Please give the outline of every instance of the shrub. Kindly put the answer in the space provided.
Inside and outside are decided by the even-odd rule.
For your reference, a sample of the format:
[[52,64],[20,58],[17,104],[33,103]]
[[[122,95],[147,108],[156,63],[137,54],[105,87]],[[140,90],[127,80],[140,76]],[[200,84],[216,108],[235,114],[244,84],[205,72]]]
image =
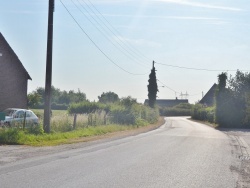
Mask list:
[[153,123],[158,120],[158,118],[159,114],[158,109],[152,109],[146,106],[139,104],[135,101],[134,101],[129,98],[129,101],[126,97],[127,100],[122,100],[122,102],[117,103],[108,105],[106,104],[99,103],[93,102],[84,102],[70,105],[69,109],[68,110],[70,114],[88,114],[88,125],[96,125],[100,123],[100,117],[104,118],[103,119],[102,123],[105,124],[109,121],[111,123],[126,125],[134,125],[138,123],[137,119],[142,119],[147,122],[149,123]]
[[84,102],[71,104],[68,109],[69,114],[83,114],[88,113],[86,114],[93,113],[94,113],[94,112],[99,110],[103,110],[108,112],[110,108],[109,105],[106,105],[101,103],[85,101]]
[[6,129],[0,130],[0,143],[5,144],[17,144],[19,140],[22,136],[24,133],[24,132],[17,128],[8,128],[10,129]]
[[28,133],[35,134],[35,135],[44,134],[44,130],[42,125],[38,124],[40,125],[33,125],[31,126],[27,129]]
[[204,121],[207,121],[211,123],[215,123],[215,107],[204,107],[204,106],[200,104],[195,104],[197,105],[194,105],[191,111],[191,115],[192,119]]
[[173,107],[168,107],[160,108],[160,114],[163,116],[191,116],[191,110],[193,105],[188,103],[182,103],[180,104],[179,104]]

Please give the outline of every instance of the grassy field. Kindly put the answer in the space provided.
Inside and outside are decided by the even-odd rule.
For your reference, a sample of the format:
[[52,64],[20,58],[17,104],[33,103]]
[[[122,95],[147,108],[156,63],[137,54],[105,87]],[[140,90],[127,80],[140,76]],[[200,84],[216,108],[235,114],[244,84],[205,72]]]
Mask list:
[[68,143],[76,142],[77,140],[81,141],[81,137],[82,138],[93,136],[102,135],[109,133],[136,129],[139,127],[150,125],[149,124],[137,125],[119,125],[115,124],[103,125],[102,120],[102,114],[94,114],[95,118],[95,125],[89,125],[89,115],[78,115],[76,123],[76,129],[73,129],[74,116],[68,115],[67,111],[59,110],[53,110],[51,120],[51,134],[45,134],[42,129],[43,115],[43,110],[36,110],[35,108],[34,113],[39,117],[40,125],[34,128],[24,130],[16,128],[12,128],[0,129],[0,144],[14,144],[36,146],[50,146]]

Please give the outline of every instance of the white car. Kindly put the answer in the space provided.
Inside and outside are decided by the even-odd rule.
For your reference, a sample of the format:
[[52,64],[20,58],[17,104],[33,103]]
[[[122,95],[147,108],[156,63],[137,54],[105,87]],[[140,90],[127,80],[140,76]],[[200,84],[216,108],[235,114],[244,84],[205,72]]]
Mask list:
[[26,126],[34,125],[38,125],[38,117],[30,110],[15,108],[9,108],[3,111],[3,112],[5,115],[5,120],[4,120],[0,123],[3,125],[12,126],[19,125],[23,125],[25,118],[25,126],[28,125]]

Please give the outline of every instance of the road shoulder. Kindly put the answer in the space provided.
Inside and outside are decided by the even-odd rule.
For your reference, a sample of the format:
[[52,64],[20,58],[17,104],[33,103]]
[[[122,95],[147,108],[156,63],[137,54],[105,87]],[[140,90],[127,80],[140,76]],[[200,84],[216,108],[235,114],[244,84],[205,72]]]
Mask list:
[[140,127],[139,128],[130,130],[110,133],[104,135],[85,137],[77,139],[73,139],[69,140],[68,144],[66,144],[55,146],[36,147],[21,145],[0,145],[0,166],[2,166],[9,163],[13,163],[17,161],[25,159],[34,157],[47,155],[65,151],[75,149],[81,148],[96,144],[97,143],[102,143],[127,137],[136,135],[154,130],[158,128],[165,123],[164,117],[160,117],[158,122],[154,124],[148,126]]

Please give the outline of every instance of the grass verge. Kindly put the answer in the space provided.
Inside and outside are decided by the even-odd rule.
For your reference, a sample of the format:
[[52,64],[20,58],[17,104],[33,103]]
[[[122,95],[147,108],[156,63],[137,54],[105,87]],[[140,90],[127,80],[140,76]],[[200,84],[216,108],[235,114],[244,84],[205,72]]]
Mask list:
[[20,145],[41,146],[52,146],[62,144],[66,144],[78,142],[89,141],[89,137],[96,137],[93,139],[99,139],[101,135],[107,135],[110,133],[116,133],[118,134],[122,132],[137,132],[139,133],[148,131],[158,127],[163,124],[164,120],[161,116],[157,123],[145,126],[129,126],[113,125],[97,126],[85,128],[67,132],[54,133],[48,134],[40,134],[38,135],[30,134],[24,131],[20,130],[16,128],[10,129],[4,129],[0,130],[0,144],[16,144]]

